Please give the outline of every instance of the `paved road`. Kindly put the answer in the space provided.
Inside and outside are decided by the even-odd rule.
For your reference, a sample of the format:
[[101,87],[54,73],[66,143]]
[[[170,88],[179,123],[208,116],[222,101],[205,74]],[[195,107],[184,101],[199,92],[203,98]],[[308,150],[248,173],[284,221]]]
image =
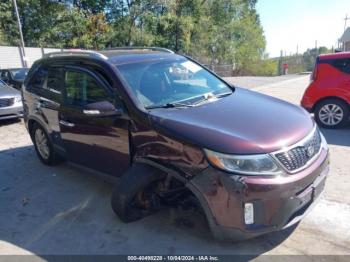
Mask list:
[[[194,219],[188,213],[172,209],[163,211],[156,215],[131,224],[124,224],[113,214],[109,204],[111,186],[99,178],[76,168],[66,163],[56,167],[44,167],[36,157],[32,144],[21,122],[6,122],[0,125],[0,254],[26,254],[30,253],[38,255],[53,254],[194,254],[246,254],[253,258],[263,254],[350,254],[350,160],[350,126],[342,130],[323,131],[330,145],[331,157],[331,170],[326,186],[325,193],[319,203],[300,224],[297,228],[271,234],[241,243],[221,243],[213,240],[204,221],[198,217]],[[264,79],[264,83],[258,78],[244,78],[230,79],[231,82],[282,98],[292,102],[298,103],[308,80],[308,76],[291,76],[287,78]]]

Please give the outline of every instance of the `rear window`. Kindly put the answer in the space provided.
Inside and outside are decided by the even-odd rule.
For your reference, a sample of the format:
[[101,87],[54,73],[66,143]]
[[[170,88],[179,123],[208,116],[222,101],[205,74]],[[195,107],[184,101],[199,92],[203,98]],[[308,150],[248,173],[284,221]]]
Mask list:
[[349,74],[350,74],[350,58],[345,58],[343,59],[336,59],[332,61],[332,65],[336,68],[342,72]]

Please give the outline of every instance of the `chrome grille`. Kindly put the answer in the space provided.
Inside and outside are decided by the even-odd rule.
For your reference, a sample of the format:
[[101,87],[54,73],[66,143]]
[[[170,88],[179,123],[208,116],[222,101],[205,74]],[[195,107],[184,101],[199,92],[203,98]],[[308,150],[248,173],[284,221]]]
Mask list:
[[292,172],[297,170],[305,166],[313,157],[319,153],[321,146],[321,138],[318,130],[316,129],[311,137],[310,137],[301,143],[294,147],[284,152],[280,152],[275,154],[275,156],[278,160],[287,170]]
[[1,107],[5,107],[12,106],[14,103],[14,98],[0,98],[0,109]]

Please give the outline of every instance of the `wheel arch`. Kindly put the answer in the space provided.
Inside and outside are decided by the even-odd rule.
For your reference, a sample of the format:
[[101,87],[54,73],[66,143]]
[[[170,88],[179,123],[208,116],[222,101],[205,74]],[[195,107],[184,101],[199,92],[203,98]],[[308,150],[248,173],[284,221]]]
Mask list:
[[324,97],[318,100],[314,105],[312,109],[313,114],[314,113],[316,109],[317,106],[321,103],[325,101],[333,99],[341,101],[346,104],[350,109],[350,104],[346,101],[347,100],[343,98],[338,96],[326,96],[328,97]]
[[51,138],[50,133],[48,129],[47,129],[45,124],[40,120],[40,119],[33,117],[29,119],[28,120],[28,131],[31,138],[33,139],[32,136],[32,132],[33,128],[35,125],[36,124],[43,128],[44,130],[47,134],[50,140]]
[[218,225],[214,216],[204,196],[191,180],[194,178],[190,179],[186,178],[176,171],[160,164],[148,159],[142,158],[135,158],[134,163],[141,163],[152,167],[163,172],[168,176],[175,179],[184,185],[191,194],[195,197],[203,211],[206,217],[209,227],[215,238],[219,239],[223,239],[223,233],[221,229]]

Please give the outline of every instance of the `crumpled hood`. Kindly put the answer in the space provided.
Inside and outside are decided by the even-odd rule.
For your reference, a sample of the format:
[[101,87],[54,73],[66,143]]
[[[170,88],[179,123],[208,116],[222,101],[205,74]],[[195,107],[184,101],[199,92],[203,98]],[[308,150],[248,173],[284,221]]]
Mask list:
[[196,107],[163,109],[155,109],[150,111],[150,118],[153,125],[160,133],[170,136],[201,147],[213,150],[217,152],[235,154],[250,154],[267,153],[279,150],[284,147],[294,144],[310,133],[314,127],[314,123],[308,113],[300,107],[278,99],[258,93],[244,89],[236,88],[235,92],[231,95]]

